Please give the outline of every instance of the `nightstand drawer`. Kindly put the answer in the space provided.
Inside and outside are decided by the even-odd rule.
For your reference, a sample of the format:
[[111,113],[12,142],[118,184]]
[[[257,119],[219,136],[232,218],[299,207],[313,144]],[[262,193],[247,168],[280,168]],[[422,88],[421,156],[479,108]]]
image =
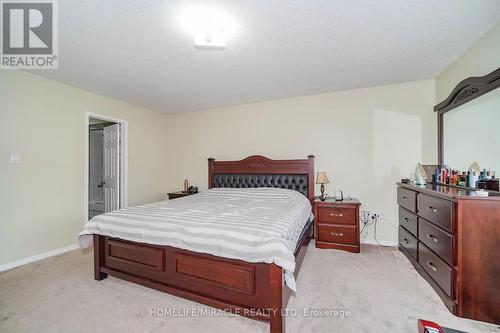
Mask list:
[[338,224],[355,225],[356,221],[356,209],[353,207],[319,207],[318,223],[323,224]]
[[354,227],[348,226],[336,226],[318,224],[318,239],[319,241],[335,243],[348,244],[357,244],[357,228],[353,226]]

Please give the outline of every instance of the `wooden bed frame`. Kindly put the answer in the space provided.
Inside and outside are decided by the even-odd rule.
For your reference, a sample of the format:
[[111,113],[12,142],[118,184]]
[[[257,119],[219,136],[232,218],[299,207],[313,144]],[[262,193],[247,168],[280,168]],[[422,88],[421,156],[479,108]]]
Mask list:
[[[284,317],[285,309],[292,292],[283,282],[282,268],[274,264],[248,262],[188,251],[179,248],[138,243],[94,234],[94,258],[95,280],[102,280],[109,275],[174,295],[255,319],[269,322],[271,333],[284,332]],[[212,187],[212,175],[217,174],[308,175],[307,195],[312,204],[314,197],[314,156],[310,155],[307,159],[293,160],[274,160],[255,155],[239,161],[216,161],[212,158],[208,160],[209,189]],[[302,238],[295,254],[296,261],[295,278],[298,274],[312,235],[312,223]]]

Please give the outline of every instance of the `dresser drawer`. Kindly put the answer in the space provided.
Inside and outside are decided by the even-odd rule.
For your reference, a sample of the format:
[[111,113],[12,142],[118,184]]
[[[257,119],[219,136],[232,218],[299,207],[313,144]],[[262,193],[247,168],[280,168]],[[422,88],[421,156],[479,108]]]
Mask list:
[[356,211],[355,207],[318,207],[318,223],[323,224],[338,224],[355,225],[356,221]]
[[441,199],[421,193],[418,198],[418,215],[440,227],[450,232],[454,231],[453,230],[453,225],[452,221],[453,213],[453,202]]
[[453,266],[454,262],[453,253],[453,236],[449,234],[425,220],[421,218],[419,220],[419,232],[418,236],[419,240],[429,247],[431,250],[439,256],[450,265]]
[[418,242],[416,238],[409,232],[404,228],[401,226],[399,226],[398,237],[399,243],[402,247],[406,249],[409,254],[416,260],[419,258],[417,258],[418,248]]
[[415,236],[417,235],[418,225],[418,219],[417,215],[414,214],[405,209],[400,206],[399,209],[399,224],[409,231]]
[[353,226],[335,226],[318,224],[318,239],[319,241],[335,243],[348,244],[357,245],[357,228]]
[[397,192],[397,203],[401,206],[412,212],[416,213],[416,206],[417,198],[416,200],[417,194],[415,191],[410,190],[400,187],[398,187]]
[[420,242],[419,247],[418,256],[418,262],[423,268],[440,287],[450,298],[454,298],[453,292],[453,288],[454,270],[436,255],[426,246]]

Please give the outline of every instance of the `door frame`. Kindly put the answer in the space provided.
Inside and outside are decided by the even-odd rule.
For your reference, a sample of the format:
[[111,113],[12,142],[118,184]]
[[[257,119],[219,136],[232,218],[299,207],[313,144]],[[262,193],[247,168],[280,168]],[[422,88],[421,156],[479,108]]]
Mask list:
[[84,197],[84,224],[88,222],[88,206],[89,202],[88,198],[89,192],[88,188],[89,186],[89,132],[90,118],[113,122],[120,125],[121,144],[120,145],[120,177],[119,182],[120,208],[128,208],[128,121],[111,117],[93,112],[85,112],[84,117]]

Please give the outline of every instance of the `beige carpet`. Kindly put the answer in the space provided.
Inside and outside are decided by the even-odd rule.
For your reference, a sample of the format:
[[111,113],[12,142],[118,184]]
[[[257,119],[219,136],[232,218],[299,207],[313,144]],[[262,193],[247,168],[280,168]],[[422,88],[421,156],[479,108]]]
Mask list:
[[[173,308],[180,312],[193,308],[210,309],[201,305],[110,277],[100,282],[93,280],[93,258],[91,252],[74,251],[69,253],[5,272],[0,274],[0,332],[202,332],[268,332],[268,324],[240,317],[192,317],[151,316],[151,309],[157,309],[157,315],[164,309]],[[297,315],[286,319],[286,332],[417,332],[417,318],[426,318],[445,326],[470,332],[500,332],[497,326],[454,317],[445,307],[430,287],[416,272],[408,261],[396,249],[371,246],[363,246],[361,255],[331,250],[320,250],[310,246],[298,280],[298,294],[290,300],[289,307],[297,309]],[[343,317],[331,311],[331,317],[304,316],[303,308],[338,310],[347,313]]]

